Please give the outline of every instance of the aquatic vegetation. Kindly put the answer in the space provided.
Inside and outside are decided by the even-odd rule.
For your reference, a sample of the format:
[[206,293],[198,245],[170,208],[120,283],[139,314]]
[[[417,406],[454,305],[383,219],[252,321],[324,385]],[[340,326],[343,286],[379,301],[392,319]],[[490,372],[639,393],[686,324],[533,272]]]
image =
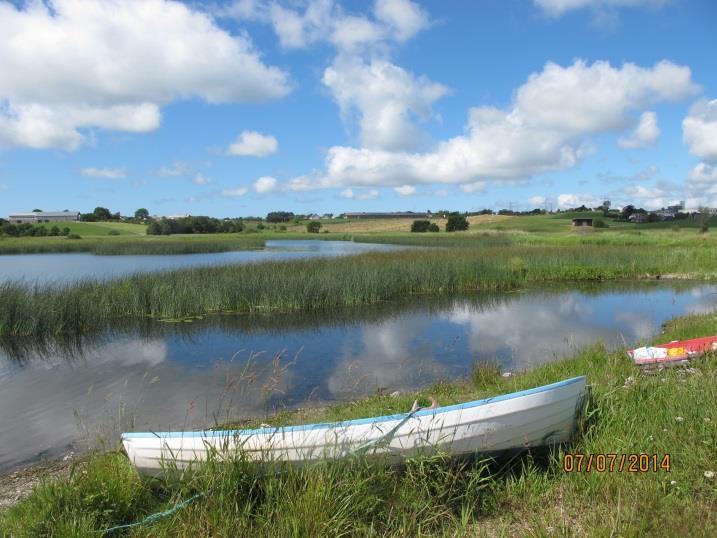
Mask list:
[[98,255],[149,255],[211,253],[260,248],[264,247],[264,238],[234,234],[220,234],[209,236],[131,236],[125,235],[96,237],[88,237],[75,235],[77,240],[73,241],[66,238],[5,238],[0,241],[0,255],[12,254],[59,253],[86,252]]
[[717,250],[686,247],[666,249],[632,246],[550,246],[512,245],[367,253],[355,256],[187,269],[136,275],[109,281],[84,281],[74,284],[36,285],[8,282],[0,284],[0,336],[37,336],[66,333],[75,334],[101,330],[128,318],[182,319],[215,312],[264,313],[322,309],[371,303],[420,294],[449,294],[468,291],[513,289],[533,284],[551,282],[577,282],[634,279],[679,273],[688,268],[693,275],[713,279],[717,265]]

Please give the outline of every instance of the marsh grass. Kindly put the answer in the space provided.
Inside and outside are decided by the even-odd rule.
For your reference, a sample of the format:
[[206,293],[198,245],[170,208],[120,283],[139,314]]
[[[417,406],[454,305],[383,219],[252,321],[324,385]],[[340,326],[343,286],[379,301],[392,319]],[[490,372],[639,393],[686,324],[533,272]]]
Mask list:
[[684,247],[665,249],[629,246],[541,246],[519,245],[368,253],[355,256],[187,269],[136,275],[109,281],[84,281],[74,284],[36,285],[8,282],[0,283],[0,337],[96,333],[128,319],[152,319],[179,320],[215,313],[266,313],[325,310],[338,307],[373,303],[424,294],[451,294],[466,292],[514,289],[543,283],[560,282],[585,282],[638,279],[686,271],[701,278],[714,278],[717,265],[717,249]]
[[[348,419],[407,410],[413,398],[437,397],[442,404],[510,392],[586,373],[590,388],[574,443],[562,447],[496,458],[453,461],[441,456],[415,458],[398,467],[360,458],[297,469],[290,467],[269,469],[248,464],[239,457],[223,463],[213,459],[190,474],[160,482],[138,477],[122,453],[94,454],[83,460],[69,477],[41,484],[27,499],[0,516],[0,528],[12,536],[89,536],[100,528],[137,521],[204,491],[207,495],[167,518],[132,530],[131,536],[249,535],[254,536],[441,536],[578,534],[631,536],[646,535],[712,536],[717,526],[717,483],[704,474],[714,469],[717,434],[717,357],[709,356],[693,361],[691,367],[639,372],[622,353],[610,353],[595,345],[566,360],[548,364],[506,379],[482,365],[475,369],[481,372],[462,382],[441,383],[418,393],[391,397],[384,394],[327,408],[283,413],[270,422],[274,424]],[[646,473],[614,472],[563,472],[564,453],[670,454],[672,469]],[[682,339],[717,332],[717,314],[675,319],[656,340]]]
[[70,240],[64,237],[42,237],[6,238],[0,239],[0,255],[11,254],[64,253],[88,252],[97,255],[156,255],[210,253],[252,249],[265,247],[263,237],[234,234],[215,234],[206,236],[200,235],[168,236],[134,236],[128,235],[93,237],[83,237],[79,240]]

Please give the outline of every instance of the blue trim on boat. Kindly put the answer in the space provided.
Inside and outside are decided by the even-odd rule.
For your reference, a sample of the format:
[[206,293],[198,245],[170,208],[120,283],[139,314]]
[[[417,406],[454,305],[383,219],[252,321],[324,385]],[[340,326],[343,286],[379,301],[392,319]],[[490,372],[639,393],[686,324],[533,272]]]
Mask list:
[[[407,413],[396,414],[337,422],[308,424],[304,425],[268,427],[255,429],[235,430],[223,430],[164,432],[134,432],[122,434],[122,439],[126,440],[142,438],[166,438],[219,437],[242,435],[275,434],[279,431],[285,432],[300,431],[316,429],[353,426],[396,420],[400,420],[406,417]],[[414,413],[416,417],[432,415],[452,411],[472,408],[487,404],[513,399],[555,389],[586,380],[584,375],[555,383],[516,392],[434,409],[425,409]]]

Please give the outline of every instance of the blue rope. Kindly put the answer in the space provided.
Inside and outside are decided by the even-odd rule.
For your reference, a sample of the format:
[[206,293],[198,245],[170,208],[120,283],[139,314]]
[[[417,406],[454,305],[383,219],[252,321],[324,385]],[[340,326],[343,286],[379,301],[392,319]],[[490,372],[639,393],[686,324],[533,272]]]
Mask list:
[[128,524],[120,525],[105,529],[97,532],[103,535],[105,535],[118,530],[134,528],[142,525],[151,524],[161,519],[172,515],[181,509],[187,506],[196,500],[207,495],[209,492],[201,492],[175,505],[170,509],[152,514],[137,522]]
[[423,409],[422,407],[417,407],[411,411],[395,426],[390,430],[377,439],[368,441],[364,443],[352,451],[350,455],[363,455],[372,448],[378,448],[380,445],[390,443],[398,429],[399,429],[419,411]]

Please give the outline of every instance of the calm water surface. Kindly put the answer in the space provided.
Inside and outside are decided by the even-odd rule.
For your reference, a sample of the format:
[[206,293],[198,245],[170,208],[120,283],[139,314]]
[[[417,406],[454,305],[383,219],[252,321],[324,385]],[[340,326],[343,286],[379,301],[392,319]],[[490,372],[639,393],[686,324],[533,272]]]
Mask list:
[[116,329],[114,333],[72,342],[0,342],[0,472],[45,457],[52,457],[87,446],[85,442],[103,438],[113,446],[122,430],[159,430],[203,427],[218,420],[262,415],[277,407],[343,400],[371,393],[380,387],[390,391],[421,387],[440,379],[466,376],[474,360],[498,360],[508,369],[522,369],[572,354],[576,348],[600,341],[615,349],[652,337],[666,319],[687,313],[711,311],[717,307],[717,286],[700,284],[645,283],[625,285],[604,285],[574,289],[556,288],[504,294],[477,294],[455,298],[429,298],[307,315],[275,315],[270,317],[214,316],[192,323],[169,324],[144,322]]
[[130,255],[102,256],[86,253],[0,255],[0,281],[21,280],[32,283],[65,282],[90,278],[101,279],[113,278],[138,272],[152,272],[190,267],[253,263],[317,257],[335,257],[377,251],[392,251],[411,247],[393,245],[358,243],[347,241],[301,240],[267,240],[263,249],[214,253],[170,255]]

